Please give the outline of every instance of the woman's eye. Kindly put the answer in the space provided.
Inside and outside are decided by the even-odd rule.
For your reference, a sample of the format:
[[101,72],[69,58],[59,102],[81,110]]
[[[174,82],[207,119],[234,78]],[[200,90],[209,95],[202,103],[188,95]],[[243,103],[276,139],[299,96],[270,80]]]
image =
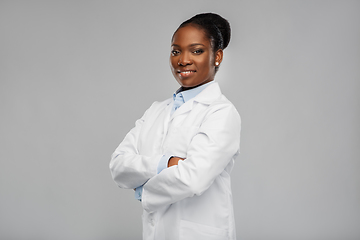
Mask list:
[[171,53],[173,56],[178,55],[180,52],[177,50],[172,50]]
[[204,52],[202,49],[198,49],[193,52],[193,53],[198,54],[200,54]]

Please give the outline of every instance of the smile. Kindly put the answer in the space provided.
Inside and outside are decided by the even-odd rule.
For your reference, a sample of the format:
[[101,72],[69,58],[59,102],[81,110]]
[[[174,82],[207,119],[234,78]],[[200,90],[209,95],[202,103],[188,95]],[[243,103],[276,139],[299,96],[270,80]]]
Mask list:
[[197,71],[193,70],[188,70],[184,71],[178,71],[179,75],[182,77],[187,77],[195,73]]

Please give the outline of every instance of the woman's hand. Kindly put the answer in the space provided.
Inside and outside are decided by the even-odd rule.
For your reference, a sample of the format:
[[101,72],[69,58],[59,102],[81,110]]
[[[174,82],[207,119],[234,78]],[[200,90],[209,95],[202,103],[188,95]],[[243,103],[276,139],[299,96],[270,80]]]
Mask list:
[[176,157],[171,157],[168,162],[168,167],[175,166],[173,165],[178,165],[178,162],[181,160],[185,160],[184,158]]

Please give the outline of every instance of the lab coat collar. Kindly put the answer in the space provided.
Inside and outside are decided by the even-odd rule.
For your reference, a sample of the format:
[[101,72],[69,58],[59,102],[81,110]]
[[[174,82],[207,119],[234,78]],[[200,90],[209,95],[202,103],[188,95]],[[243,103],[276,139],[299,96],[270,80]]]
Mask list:
[[182,91],[182,88],[180,88],[173,94],[173,98],[175,101],[176,96],[180,94],[181,94],[184,103],[188,101],[196,96],[210,85],[214,83],[214,81],[211,81],[207,83],[191,89]]
[[183,104],[180,108],[176,110],[170,118],[170,120],[177,116],[185,113],[191,110],[193,106],[193,103],[196,102],[209,105],[216,100],[221,96],[221,92],[218,82],[213,82],[215,83],[211,84],[196,96]]
[[216,82],[214,82],[214,83],[210,85],[201,92],[196,96],[194,97],[193,101],[205,104],[210,104],[221,96],[221,94],[222,94],[218,83]]

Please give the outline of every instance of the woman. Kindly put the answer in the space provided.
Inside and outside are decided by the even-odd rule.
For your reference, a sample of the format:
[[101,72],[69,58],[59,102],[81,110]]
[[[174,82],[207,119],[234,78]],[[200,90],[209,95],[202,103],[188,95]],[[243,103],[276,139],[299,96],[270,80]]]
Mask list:
[[136,197],[141,201],[143,208],[143,239],[162,240],[209,240],[236,239],[230,180],[230,175],[235,159],[239,152],[240,136],[240,117],[234,106],[221,93],[218,83],[214,82],[214,78],[223,58],[223,52],[230,40],[230,24],[217,14],[207,13],[197,15],[181,24],[174,34],[172,40],[170,62],[172,72],[180,87],[171,99],[160,102],[154,102],[114,152],[110,164],[111,173],[115,182],[122,188],[136,189]]

